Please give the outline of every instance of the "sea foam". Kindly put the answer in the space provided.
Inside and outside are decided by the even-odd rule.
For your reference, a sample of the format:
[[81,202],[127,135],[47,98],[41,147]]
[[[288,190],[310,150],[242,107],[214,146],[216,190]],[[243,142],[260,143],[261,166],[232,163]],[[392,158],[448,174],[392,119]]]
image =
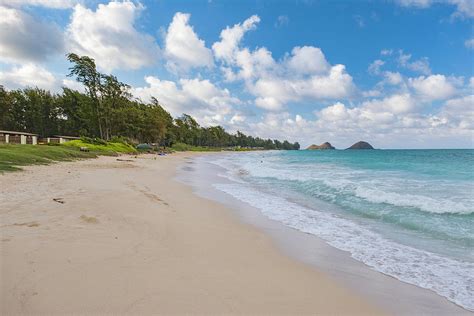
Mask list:
[[364,263],[380,272],[394,277],[402,281],[424,288],[429,289],[470,310],[474,310],[474,264],[445,257],[399,244],[386,239],[364,227],[332,214],[307,208],[279,197],[261,192],[251,188],[247,185],[234,183],[236,184],[215,184],[216,188],[248,204],[261,210],[263,214],[269,218],[280,222],[294,229],[320,237],[332,246],[350,253],[353,258]]
[[[474,222],[473,217],[474,193],[473,178],[466,166],[466,161],[459,163],[459,170],[452,170],[453,157],[472,160],[472,154],[446,153],[446,159],[442,158],[445,152],[396,152],[384,151],[353,153],[336,151],[315,153],[301,152],[292,153],[282,152],[251,153],[219,156],[209,161],[225,169],[221,175],[229,179],[232,184],[215,184],[216,188],[259,209],[268,217],[300,231],[318,236],[334,247],[349,252],[353,258],[366,264],[376,270],[405,282],[429,289],[470,310],[474,310]],[[406,162],[406,157],[411,157],[411,164]],[[430,158],[437,163],[430,165]]]

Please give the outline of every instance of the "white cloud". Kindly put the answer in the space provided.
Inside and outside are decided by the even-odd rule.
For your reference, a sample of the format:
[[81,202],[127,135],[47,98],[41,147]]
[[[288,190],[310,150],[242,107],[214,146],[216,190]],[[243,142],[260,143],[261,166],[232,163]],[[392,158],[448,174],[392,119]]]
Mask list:
[[396,94],[386,97],[382,99],[375,99],[363,102],[362,104],[362,108],[373,113],[382,113],[399,114],[403,114],[413,112],[416,110],[417,104],[410,94],[406,93],[402,94]]
[[325,141],[329,141],[338,148],[346,148],[353,143],[360,140],[368,141],[377,148],[431,148],[468,147],[472,146],[474,114],[471,106],[474,100],[473,95],[447,101],[437,114],[421,114],[417,111],[400,111],[396,113],[392,113],[393,107],[398,108],[402,104],[411,104],[409,108],[416,110],[410,96],[401,94],[365,102],[353,107],[348,107],[340,102],[327,106],[315,112],[315,119],[309,119],[286,112],[274,113],[270,112],[266,114],[257,122],[249,123],[243,130],[263,137],[282,138],[300,142],[303,148],[312,143],[321,143]]
[[330,99],[341,98],[349,96],[354,88],[351,76],[346,73],[344,65],[336,65],[330,68],[329,74],[319,75],[314,75],[307,78],[301,78],[287,79],[280,77],[266,77],[257,80],[251,90],[257,96],[256,105],[268,110],[280,110],[284,104],[290,101],[300,101],[303,99]]
[[83,84],[75,80],[65,79],[63,79],[62,82],[62,86],[66,87],[70,89],[82,92],[84,92],[85,88]]
[[276,21],[274,25],[277,28],[284,27],[282,26],[287,26],[289,23],[289,19],[287,15],[281,15],[279,16],[278,16]]
[[212,48],[217,59],[220,59],[228,63],[232,62],[236,50],[245,33],[256,28],[256,24],[260,23],[260,19],[257,15],[253,15],[242,23],[236,24],[232,27],[228,27],[220,32],[220,41],[213,44]]
[[64,9],[73,7],[77,2],[78,4],[78,0],[0,0],[0,5],[17,6],[39,6],[58,9]]
[[44,68],[39,66],[32,63],[28,63],[21,66],[16,66],[12,67],[9,71],[0,71],[0,82],[10,89],[15,89],[19,88],[32,87],[32,88],[37,87],[47,90],[57,90],[57,82],[53,74]]
[[398,62],[401,67],[406,68],[412,71],[427,75],[431,74],[431,70],[429,65],[429,61],[427,57],[424,57],[420,59],[413,61],[411,61],[412,54],[404,54],[402,50],[401,51],[400,49],[399,54]]
[[425,9],[430,7],[434,4],[445,4],[452,5],[456,7],[456,11],[454,12],[453,17],[468,18],[474,18],[474,1],[470,0],[396,0],[396,2],[402,6],[407,7],[412,7],[421,9]]
[[87,55],[94,58],[99,67],[108,71],[115,69],[137,69],[155,62],[159,53],[159,48],[153,38],[147,34],[141,33],[135,28],[134,24],[137,17],[143,7],[130,1],[117,2],[113,1],[107,4],[99,4],[95,12],[80,5],[75,5],[70,24],[67,29],[67,36],[69,40],[69,50],[82,55]]
[[467,48],[474,49],[474,38],[473,38],[466,40],[464,43],[464,44]]
[[239,113],[235,113],[237,114],[233,115],[229,122],[230,124],[235,125],[233,124],[238,124],[242,123],[246,121],[246,117],[243,115]]
[[385,62],[379,59],[377,59],[370,64],[368,68],[368,72],[371,74],[376,75],[380,74],[381,72],[380,68],[385,64]]
[[453,99],[447,101],[441,109],[439,115],[444,121],[449,122],[456,127],[463,129],[467,129],[474,130],[474,95],[469,95],[467,96],[461,97]]
[[167,64],[168,69],[174,72],[181,70],[185,71],[195,67],[213,67],[213,58],[211,50],[206,47],[204,41],[200,39],[189,24],[190,14],[186,14],[179,12],[174,15],[173,20],[169,26],[165,40],[165,54],[168,61]]
[[448,0],[448,2],[456,6],[457,9],[454,16],[458,16],[462,18],[466,17],[467,18],[474,18],[474,1],[470,0]]
[[144,79],[149,86],[133,88],[132,91],[133,95],[140,98],[145,101],[149,101],[151,96],[156,97],[163,106],[175,116],[185,113],[193,115],[200,123],[205,125],[214,124],[220,124],[227,119],[234,116],[232,105],[240,105],[241,101],[237,98],[232,96],[229,90],[225,89],[220,89],[208,80],[192,79],[181,79],[177,82],[165,80],[161,80],[153,76],[149,76]]
[[423,98],[430,101],[434,100],[445,99],[452,96],[456,93],[455,83],[453,79],[450,80],[443,75],[438,74],[436,75],[432,75],[427,77],[423,76],[418,77],[409,79],[409,85]]
[[395,72],[387,71],[383,73],[383,74],[385,78],[385,82],[386,82],[391,85],[398,85],[402,83],[403,82],[403,78],[401,74],[399,72]]
[[304,46],[302,47],[297,47],[293,48],[291,55],[287,60],[288,71],[295,72],[302,75],[311,74],[321,74],[326,73],[331,68],[320,48],[309,46]]
[[63,35],[59,28],[54,24],[37,20],[28,14],[18,9],[0,6],[0,61],[18,63],[34,61],[42,61],[55,54],[63,52]]
[[351,76],[346,73],[344,64],[331,66],[327,61],[321,49],[313,46],[294,47],[290,54],[286,54],[282,59],[277,61],[272,57],[272,53],[266,48],[262,47],[252,50],[246,47],[241,47],[240,43],[246,31],[253,29],[260,20],[257,16],[253,16],[240,24],[236,24],[232,28],[228,27],[221,32],[221,41],[213,44],[213,49],[217,59],[222,60],[225,65],[221,68],[227,81],[243,80],[247,91],[255,96],[255,105],[267,110],[277,111],[282,109],[289,102],[299,102],[306,99],[313,100],[341,98],[349,96],[355,89]]

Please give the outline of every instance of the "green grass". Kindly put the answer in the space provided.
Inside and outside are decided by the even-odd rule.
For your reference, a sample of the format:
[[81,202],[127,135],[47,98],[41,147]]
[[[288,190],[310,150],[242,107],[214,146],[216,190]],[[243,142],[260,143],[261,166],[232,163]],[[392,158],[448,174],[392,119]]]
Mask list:
[[39,164],[48,164],[57,161],[69,161],[82,158],[92,158],[97,157],[97,154],[92,152],[81,152],[78,148],[62,146],[53,146],[39,145],[35,146],[31,145],[17,145],[10,144],[6,145],[0,145],[0,172],[21,170],[21,166]]
[[[94,158],[100,155],[116,155],[119,153],[134,153],[138,152],[132,146],[121,143],[107,143],[107,145],[97,145],[86,143],[80,140],[75,140],[59,145],[52,146],[48,145],[22,145],[6,144],[0,145],[0,172],[13,171],[21,170],[21,166],[43,164],[49,164],[53,162],[64,161],[70,161],[78,159],[90,158]],[[85,147],[89,148],[90,152],[84,152],[80,151],[80,147]]]
[[130,145],[123,143],[108,142],[106,145],[96,144],[87,143],[82,140],[72,140],[61,145],[61,146],[78,148],[82,147],[86,147],[92,152],[103,155],[112,154],[110,155],[115,155],[118,153],[137,153],[136,149]]
[[172,149],[176,151],[195,151],[199,152],[208,151],[221,151],[221,148],[219,147],[196,146],[195,146],[182,143],[175,143],[177,144],[173,144]]

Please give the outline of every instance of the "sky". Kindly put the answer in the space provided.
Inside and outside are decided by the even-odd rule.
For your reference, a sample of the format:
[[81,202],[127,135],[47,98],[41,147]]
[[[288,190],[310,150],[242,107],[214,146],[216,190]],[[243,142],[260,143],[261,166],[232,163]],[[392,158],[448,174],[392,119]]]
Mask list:
[[376,148],[474,148],[474,0],[320,0],[266,1],[262,0],[224,1],[213,0],[199,1],[122,0],[118,1],[76,0],[0,0],[0,85],[12,89],[36,86],[59,93],[65,87],[82,90],[82,86],[67,76],[69,64],[64,56],[69,52],[93,57],[101,72],[114,74],[122,81],[131,85],[131,94],[147,103],[153,95],[174,116],[189,113],[203,126],[221,125],[231,132],[239,130],[258,137],[298,141],[303,147],[328,141],[338,148],[344,148],[359,140],[369,141]]

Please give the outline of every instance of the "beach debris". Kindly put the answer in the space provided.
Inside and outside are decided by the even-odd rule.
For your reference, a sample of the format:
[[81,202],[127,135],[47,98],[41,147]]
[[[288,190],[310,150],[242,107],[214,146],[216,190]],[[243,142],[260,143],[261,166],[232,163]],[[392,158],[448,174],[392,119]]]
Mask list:
[[79,218],[83,221],[87,223],[94,223],[92,224],[98,223],[98,219],[94,217],[89,217],[85,215],[81,215]]
[[58,203],[63,204],[66,202],[62,199],[64,198],[53,198],[53,202],[54,201]]
[[80,151],[85,152],[89,152],[90,151],[88,147],[80,147]]
[[133,160],[127,159],[122,159],[118,158],[115,160],[125,162],[133,162]]

